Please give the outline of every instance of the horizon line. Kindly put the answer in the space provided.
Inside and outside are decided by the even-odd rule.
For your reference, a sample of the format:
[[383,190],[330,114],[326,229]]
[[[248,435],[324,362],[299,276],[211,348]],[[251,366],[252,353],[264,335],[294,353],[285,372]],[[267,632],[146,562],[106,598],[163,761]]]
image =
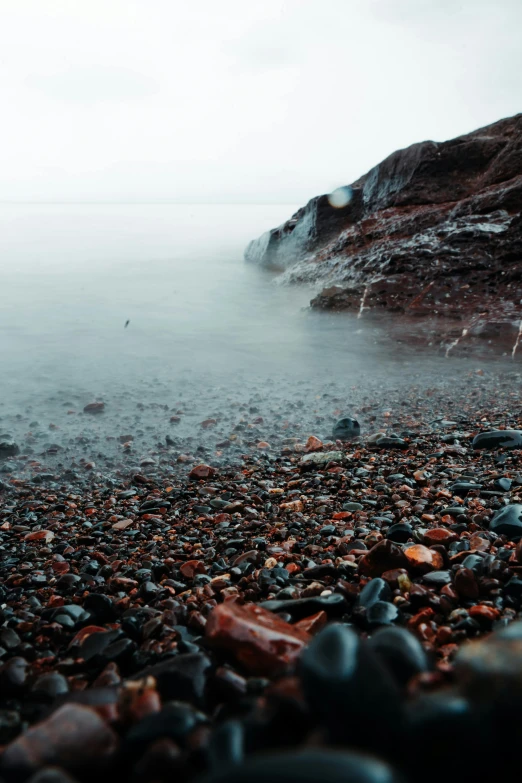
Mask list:
[[27,205],[31,204],[46,205],[81,205],[85,204],[96,205],[159,205],[165,204],[176,205],[191,205],[195,206],[204,205],[232,205],[236,206],[245,205],[295,205],[296,201],[191,201],[169,200],[148,200],[140,201],[108,200],[104,201],[92,200],[6,200],[0,199],[0,205],[14,204],[19,205]]

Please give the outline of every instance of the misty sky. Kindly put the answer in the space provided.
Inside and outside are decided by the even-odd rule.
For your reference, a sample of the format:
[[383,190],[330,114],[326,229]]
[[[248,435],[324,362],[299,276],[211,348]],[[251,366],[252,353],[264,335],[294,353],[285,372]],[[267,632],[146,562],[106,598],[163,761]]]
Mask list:
[[175,0],[0,0],[0,200],[193,201],[305,202],[310,197],[354,180],[392,151],[427,138],[445,140],[522,110],[522,0]]

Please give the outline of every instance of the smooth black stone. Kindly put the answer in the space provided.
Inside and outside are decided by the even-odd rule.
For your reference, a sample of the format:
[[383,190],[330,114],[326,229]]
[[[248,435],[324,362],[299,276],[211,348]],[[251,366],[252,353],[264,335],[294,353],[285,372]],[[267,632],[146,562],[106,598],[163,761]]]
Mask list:
[[482,485],[477,483],[471,482],[465,482],[463,481],[454,483],[450,488],[451,492],[462,497],[466,496],[470,491],[482,489]]
[[445,435],[440,438],[440,441],[444,443],[454,443],[460,439],[461,437],[462,439],[462,433],[456,432],[452,432],[454,433],[449,433]]
[[369,444],[368,443],[369,447],[374,447],[380,449],[408,449],[408,443],[403,439],[396,436],[389,436],[384,436],[376,441]]
[[399,610],[395,604],[385,601],[377,601],[368,608],[366,614],[366,621],[370,630],[385,625],[391,625],[399,619]]
[[420,642],[415,635],[403,628],[395,627],[381,628],[373,634],[369,641],[369,646],[378,656],[390,671],[400,687],[405,687],[412,677],[428,670],[428,658]]
[[16,648],[21,644],[21,640],[18,634],[11,627],[5,627],[0,630],[0,645],[7,650],[11,650]]
[[461,564],[463,568],[467,568],[471,570],[475,573],[479,575],[483,573],[485,566],[485,559],[478,555],[470,554],[463,560]]
[[333,535],[337,532],[337,528],[333,525],[326,525],[326,526],[320,529],[319,533],[323,536],[329,536]]
[[449,515],[453,517],[458,519],[459,516],[465,516],[468,509],[462,506],[455,506],[453,507],[448,507],[442,510],[445,515]]
[[382,752],[393,749],[401,719],[401,708],[398,688],[392,676],[366,642],[348,627],[333,623],[321,631],[302,652],[298,665],[304,696],[312,712],[327,728],[330,740],[335,743],[350,741],[350,745]]
[[287,612],[296,620],[302,619],[323,610],[330,617],[340,617],[348,611],[348,606],[344,598],[341,594],[333,593],[331,595],[297,599],[293,600],[282,600],[274,599],[263,602],[259,605],[263,608],[276,613],[281,612]]
[[35,682],[31,689],[32,693],[43,699],[51,701],[55,699],[58,696],[69,692],[69,685],[67,679],[62,675],[56,672],[52,672],[40,676]]
[[335,425],[332,432],[332,438],[335,440],[350,441],[356,438],[360,435],[360,424],[354,419],[346,417],[347,418],[340,419]]
[[103,655],[108,647],[122,635],[122,631],[118,629],[109,631],[93,633],[88,635],[82,642],[80,646],[79,655],[84,661],[89,661],[97,656]]
[[102,594],[94,593],[90,593],[85,599],[83,603],[84,608],[92,615],[96,622],[101,624],[115,621],[118,615],[113,602],[109,596]]
[[510,623],[509,625],[495,632],[494,637],[495,639],[518,640],[522,640],[522,621],[518,620]]
[[338,568],[332,564],[320,564],[304,570],[303,577],[306,579],[318,580],[330,576],[334,578],[338,576],[339,572]]
[[497,478],[494,484],[495,487],[503,492],[509,492],[511,489],[513,483],[511,479],[505,477]]
[[6,744],[17,736],[22,727],[22,722],[20,714],[16,710],[0,709],[0,744]]
[[444,570],[435,571],[428,573],[423,576],[423,583],[429,586],[441,587],[447,584],[451,583],[452,579],[451,572]]
[[6,440],[8,439],[0,441],[0,459],[5,459],[19,454],[20,450],[19,446],[12,440]]
[[154,677],[157,683],[157,688],[163,700],[176,699],[191,703],[199,707],[204,707],[205,689],[208,675],[212,665],[210,659],[205,655],[199,652],[182,654],[173,657],[133,674],[129,679],[134,680],[139,680],[148,676]]
[[162,588],[151,581],[144,581],[140,586],[138,590],[138,595],[142,598],[147,602],[148,602],[156,598],[161,591]]
[[27,680],[27,671],[28,663],[23,657],[17,656],[8,660],[0,669],[0,693],[4,696],[17,695],[25,688]]
[[386,581],[381,578],[374,578],[365,585],[357,597],[356,606],[368,609],[370,607],[378,601],[385,602],[392,600],[392,592],[390,587]]
[[479,772],[484,760],[481,753],[474,763],[469,755],[461,753],[463,747],[477,747],[477,742],[481,739],[488,744],[487,731],[482,732],[480,721],[467,700],[459,695],[450,693],[446,694],[432,694],[418,697],[407,706],[407,723],[404,735],[408,737],[408,752],[405,757],[410,773],[408,780],[419,780],[419,769],[423,769],[421,777],[423,783],[439,783],[449,777],[453,781],[470,780],[470,770],[474,770],[473,779],[484,779]]
[[72,777],[63,770],[57,767],[49,767],[38,770],[26,783],[77,783],[77,779]]
[[104,650],[103,657],[103,662],[116,662],[121,667],[129,663],[137,646],[130,638],[122,638],[112,643]]
[[152,577],[151,569],[147,568],[141,568],[134,572],[133,577],[135,579],[140,583],[150,581]]
[[83,607],[75,604],[65,605],[56,609],[53,616],[53,620],[59,615],[67,615],[73,620],[75,624],[78,623],[85,622],[91,618],[90,613],[85,611]]
[[400,779],[386,763],[376,758],[353,752],[344,752],[326,749],[316,749],[273,754],[265,753],[248,759],[242,764],[233,768],[217,772],[205,778],[202,783],[386,783],[399,783]]
[[509,540],[516,541],[522,537],[522,504],[510,504],[496,512],[489,524],[489,530],[497,535],[505,535]]
[[515,449],[522,448],[522,431],[518,430],[494,430],[489,432],[479,433],[473,440],[472,445],[474,449],[485,449],[489,450],[504,449]]
[[60,590],[66,589],[77,586],[81,581],[81,577],[75,574],[68,573],[61,576],[56,583],[56,587]]
[[206,716],[187,703],[174,701],[166,703],[159,712],[150,714],[134,725],[127,734],[125,740],[125,747],[133,754],[140,755],[149,744],[161,738],[168,738],[182,743],[185,739],[197,726],[207,722]]
[[514,574],[505,585],[503,589],[504,593],[519,601],[522,597],[522,578]]
[[244,756],[244,731],[243,726],[239,721],[231,720],[217,726],[212,733],[207,748],[207,755],[209,766],[212,771],[219,772],[241,763]]
[[386,534],[386,538],[396,543],[404,543],[413,537],[413,527],[408,523],[399,522],[390,526]]

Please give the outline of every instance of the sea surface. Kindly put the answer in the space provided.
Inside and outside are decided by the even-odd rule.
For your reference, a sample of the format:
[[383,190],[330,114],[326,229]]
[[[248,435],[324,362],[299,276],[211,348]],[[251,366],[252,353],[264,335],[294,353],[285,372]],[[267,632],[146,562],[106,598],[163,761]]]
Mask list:
[[85,404],[97,400],[106,402],[106,415],[89,425],[91,434],[117,440],[123,429],[140,427],[145,443],[166,438],[168,414],[179,407],[189,414],[176,430],[177,437],[194,438],[202,418],[227,414],[234,424],[233,406],[257,408],[268,422],[289,414],[293,405],[301,405],[303,426],[338,409],[347,414],[364,395],[385,405],[390,392],[413,384],[454,383],[455,372],[462,378],[476,370],[474,361],[426,355],[388,339],[385,330],[352,315],[312,312],[307,308],[314,291],[299,286],[281,287],[273,274],[244,262],[243,253],[248,241],[291,216],[297,205],[59,204],[0,204],[0,434],[22,440],[37,432],[42,444],[84,442],[87,417],[80,415]]
[[305,288],[279,286],[272,274],[244,262],[242,253],[250,240],[295,212],[295,205],[190,205],[164,204],[54,205],[0,205],[0,353],[3,393],[27,396],[56,388],[80,390],[87,386],[102,392],[149,374],[175,383],[178,376],[199,371],[225,377],[248,371],[254,375],[270,373],[296,377],[325,371],[336,374],[353,371],[380,355],[382,361],[389,357],[378,347],[373,331],[366,332],[355,318],[309,312],[307,308],[312,293]]

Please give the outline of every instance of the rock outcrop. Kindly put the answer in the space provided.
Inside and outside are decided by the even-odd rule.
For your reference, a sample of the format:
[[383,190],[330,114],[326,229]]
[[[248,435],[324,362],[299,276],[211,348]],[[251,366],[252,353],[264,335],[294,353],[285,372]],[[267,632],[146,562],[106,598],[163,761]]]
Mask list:
[[314,198],[283,225],[249,244],[245,259],[281,270],[287,282],[314,282],[328,286],[311,301],[312,308],[351,311],[361,316],[383,313],[401,314],[403,322],[421,316],[437,324],[435,331],[450,339],[474,334],[490,338],[503,333],[516,340],[522,317],[522,113],[442,144],[428,141],[397,151],[349,187],[350,202],[342,208],[333,208],[327,195]]

